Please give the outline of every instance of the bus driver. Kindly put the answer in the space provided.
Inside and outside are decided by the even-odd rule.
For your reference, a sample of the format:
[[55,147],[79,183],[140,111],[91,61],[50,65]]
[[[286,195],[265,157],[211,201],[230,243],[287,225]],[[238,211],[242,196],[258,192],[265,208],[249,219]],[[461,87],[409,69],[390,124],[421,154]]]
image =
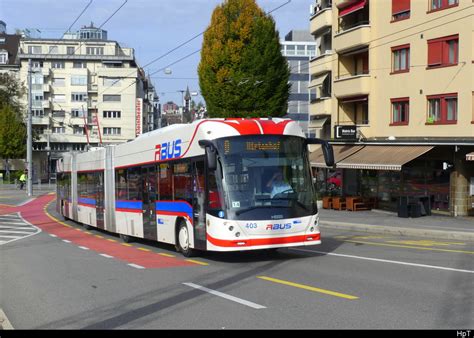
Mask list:
[[286,193],[291,192],[293,192],[291,185],[284,180],[283,177],[282,171],[277,171],[268,182],[267,184],[267,188],[271,188],[271,198],[274,198],[275,195],[286,192]]

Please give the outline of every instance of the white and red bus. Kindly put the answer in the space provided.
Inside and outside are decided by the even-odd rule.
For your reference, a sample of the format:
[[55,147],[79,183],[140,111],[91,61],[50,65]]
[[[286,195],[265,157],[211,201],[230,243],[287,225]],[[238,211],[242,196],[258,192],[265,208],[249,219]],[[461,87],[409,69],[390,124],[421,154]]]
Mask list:
[[271,119],[207,119],[188,124],[174,125],[144,134],[129,143],[98,148],[82,153],[68,153],[58,164],[58,211],[65,217],[89,226],[120,234],[124,242],[136,237],[172,244],[187,257],[200,250],[219,251],[236,251],[320,244],[319,219],[308,156],[308,144],[321,144],[329,166],[333,165],[332,147],[325,141],[306,138],[297,123],[291,120],[275,118]]

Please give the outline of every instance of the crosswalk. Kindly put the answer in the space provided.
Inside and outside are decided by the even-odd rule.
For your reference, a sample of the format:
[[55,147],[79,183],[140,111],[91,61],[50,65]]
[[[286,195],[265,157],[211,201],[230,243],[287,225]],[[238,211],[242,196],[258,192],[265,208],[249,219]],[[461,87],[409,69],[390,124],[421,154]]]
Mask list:
[[0,245],[6,244],[15,241],[26,238],[33,235],[37,234],[41,232],[41,230],[27,222],[21,217],[19,213],[12,213],[5,215],[0,215]]

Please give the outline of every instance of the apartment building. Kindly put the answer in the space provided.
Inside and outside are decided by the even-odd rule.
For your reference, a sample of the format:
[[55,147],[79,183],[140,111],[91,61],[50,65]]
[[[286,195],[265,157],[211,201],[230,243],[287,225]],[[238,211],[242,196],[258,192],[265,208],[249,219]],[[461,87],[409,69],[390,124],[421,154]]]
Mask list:
[[138,134],[154,129],[156,117],[157,96],[151,83],[146,77],[144,72],[137,64],[133,49],[120,46],[118,42],[107,39],[107,32],[92,25],[73,33],[67,33],[60,39],[23,38],[20,43],[19,59],[21,64],[20,73],[21,81],[28,85],[28,73],[31,68],[31,92],[33,123],[33,129],[36,136],[33,147],[34,179],[47,179],[50,173],[54,173],[56,160],[66,151],[82,151],[87,149],[87,145],[94,146],[119,143],[134,139]]
[[[310,29],[318,44],[317,53],[310,63],[311,85],[316,87],[316,97],[310,109],[310,128],[321,129],[330,125],[330,134],[325,135],[333,144],[337,161],[336,171],[343,177],[339,195],[359,195],[375,198],[379,208],[398,211],[407,200],[416,205],[421,199],[429,201],[429,208],[424,204],[423,213],[434,211],[444,212],[456,216],[472,215],[474,211],[474,108],[474,45],[473,25],[474,5],[470,0],[390,0],[385,1],[365,0],[319,0],[311,6]],[[312,156],[315,167],[324,167],[318,150]]]
[[301,127],[306,134],[308,134],[309,108],[310,97],[309,88],[309,69],[308,62],[316,54],[316,45],[309,31],[301,30],[292,30],[285,36],[284,40],[280,41],[282,54],[288,61],[290,69],[290,82],[291,86],[287,113],[285,117],[295,120]]

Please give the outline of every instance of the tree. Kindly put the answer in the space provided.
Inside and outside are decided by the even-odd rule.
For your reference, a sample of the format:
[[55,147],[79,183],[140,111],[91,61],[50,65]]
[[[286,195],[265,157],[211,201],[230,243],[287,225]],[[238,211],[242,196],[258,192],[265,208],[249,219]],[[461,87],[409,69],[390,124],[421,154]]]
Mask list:
[[221,5],[216,7],[213,13],[210,25],[204,35],[201,59],[198,69],[201,92],[205,100],[210,117],[255,117],[282,116],[286,114],[290,86],[288,82],[290,74],[288,63],[282,55],[278,32],[275,28],[275,23],[272,17],[266,14],[258,6],[254,0],[227,0]]
[[9,179],[9,166],[8,159],[24,158],[26,151],[26,140],[27,136],[26,129],[22,114],[23,108],[19,100],[26,90],[12,74],[5,73],[0,75],[0,158],[5,159],[6,178]]

